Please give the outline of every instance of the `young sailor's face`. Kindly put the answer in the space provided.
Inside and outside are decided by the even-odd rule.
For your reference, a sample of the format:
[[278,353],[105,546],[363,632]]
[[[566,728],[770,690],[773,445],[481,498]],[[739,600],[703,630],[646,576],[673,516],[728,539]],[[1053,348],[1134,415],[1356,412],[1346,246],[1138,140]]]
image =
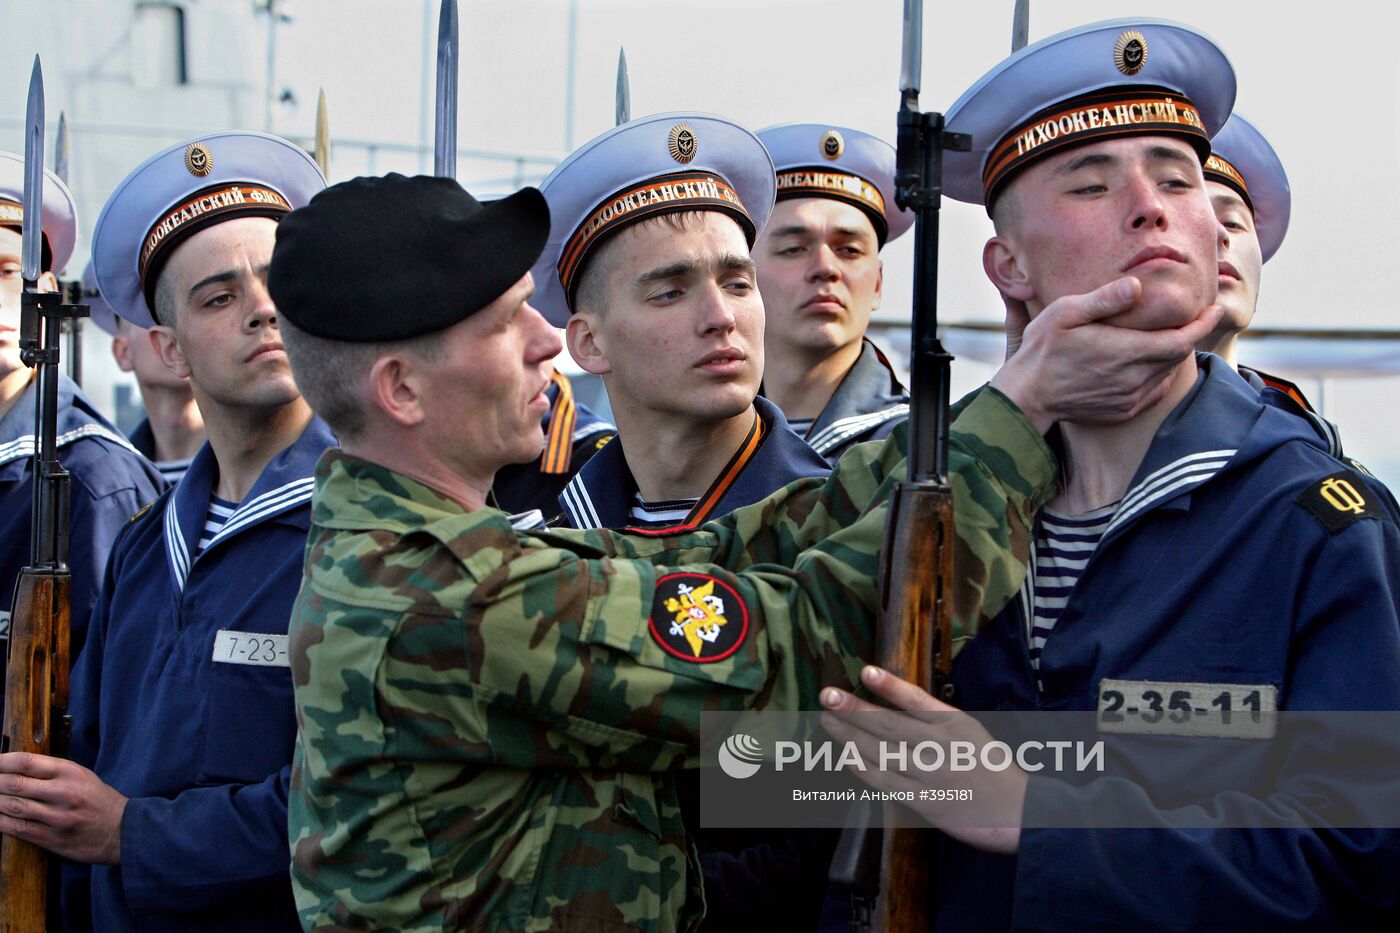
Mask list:
[[175,249],[161,275],[158,290],[166,289],[176,314],[176,327],[154,329],[172,335],[176,348],[164,355],[176,376],[188,376],[197,393],[227,406],[245,408],[276,408],[296,400],[299,395],[279,334],[276,311],[267,288],[267,273],[276,233],[276,221],[261,217],[242,217],[220,223],[192,235]]
[[680,227],[660,221],[642,223],[620,231],[601,257],[607,279],[608,308],[590,317],[602,359],[593,369],[603,374],[615,411],[626,409],[703,422],[730,418],[747,411],[757,394],[763,363],[764,310],[744,233],[733,219],[712,210],[686,215]]
[[[19,351],[19,331],[21,320],[21,303],[23,290],[22,267],[22,237],[19,230],[9,227],[0,227],[0,378],[24,367]],[[46,272],[41,275],[38,286],[43,291],[56,290],[56,281],[51,273]]]
[[1228,240],[1221,244],[1218,259],[1218,302],[1224,313],[1221,328],[1229,333],[1238,333],[1248,327],[1256,310],[1262,270],[1262,255],[1253,213],[1238,194],[1225,184],[1207,181],[1207,188],[1216,217],[1228,234]]
[[1198,156],[1187,143],[1171,137],[1147,136],[1111,139],[1077,146],[1030,165],[1008,190],[1017,198],[1016,221],[1004,238],[1012,244],[1031,296],[1027,302],[1033,314],[1064,295],[1084,295],[1123,276],[1135,276],[1144,286],[1139,303],[1112,320],[1119,325],[1152,330],[1182,326],[1195,318],[1215,300],[1218,274],[1217,249],[1223,234],[1209,201]]
[[879,307],[882,288],[882,268],[876,231],[865,213],[852,205],[828,198],[798,198],[778,202],[754,250],[765,311],[765,340],[768,347],[782,345],[813,352],[834,351],[861,340],[874,310]]

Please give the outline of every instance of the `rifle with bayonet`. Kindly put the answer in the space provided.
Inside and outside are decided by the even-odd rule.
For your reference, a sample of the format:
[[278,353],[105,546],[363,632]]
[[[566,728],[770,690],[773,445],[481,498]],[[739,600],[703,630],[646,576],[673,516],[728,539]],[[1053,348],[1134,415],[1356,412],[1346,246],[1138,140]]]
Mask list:
[[[68,368],[70,377],[76,385],[82,386],[82,339],[83,317],[64,318],[61,325],[67,340]],[[61,110],[59,119],[55,144],[54,175],[67,186],[69,182],[70,147],[66,116]],[[65,303],[81,303],[83,296],[83,283],[77,279],[60,282],[60,289]],[[53,270],[57,273],[63,270]]]
[[[953,495],[948,480],[949,388],[951,358],[937,337],[938,230],[942,187],[942,154],[945,149],[969,150],[971,137],[946,132],[942,114],[918,110],[921,64],[922,0],[905,0],[903,50],[896,164],[896,202],[915,214],[915,270],[913,293],[908,473],[891,497],[880,571],[881,616],[875,638],[878,665],[945,700],[951,700],[952,582],[954,543]],[[923,933],[931,927],[926,900],[931,875],[929,838],[924,830],[898,825],[897,804],[888,804],[883,832],[866,825],[844,830],[832,867],[832,880],[852,888],[852,929]]]
[[620,47],[616,76],[615,89],[615,125],[619,126],[631,120],[630,87],[625,49]]
[[[42,226],[44,101],[41,65],[36,55],[32,74],[26,120],[22,238],[21,358],[37,371],[37,390],[30,564],[21,571],[14,592],[5,685],[5,704],[0,751],[63,755],[66,749],[70,622],[70,577],[67,563],[69,520],[69,475],[56,460],[61,321],[87,314],[86,306],[65,304],[61,292],[40,292]],[[7,835],[0,837],[0,932],[30,933],[46,929],[50,856],[40,848]]]
[[437,47],[435,110],[434,176],[456,179],[457,145],[457,115],[459,54],[458,37],[458,16],[456,0],[442,0],[440,7]]

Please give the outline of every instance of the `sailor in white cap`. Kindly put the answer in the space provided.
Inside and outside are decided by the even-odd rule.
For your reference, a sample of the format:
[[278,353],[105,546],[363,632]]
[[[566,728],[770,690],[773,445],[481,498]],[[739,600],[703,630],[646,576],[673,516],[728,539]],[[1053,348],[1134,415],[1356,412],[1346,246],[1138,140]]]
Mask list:
[[[149,331],[167,368],[190,381],[209,435],[181,482],[133,518],[113,550],[105,585],[92,615],[91,636],[72,673],[73,760],[31,758],[0,765],[24,776],[26,838],[89,868],[67,888],[67,908],[78,912],[89,898],[93,927],[120,931],[153,925],[184,929],[299,930],[288,874],[287,792],[296,726],[286,648],[286,625],[300,582],[315,461],[335,438],[299,396],[281,341],[266,279],[279,219],[326,186],[311,156],[289,141],[258,133],[226,131],[167,147],[133,170],[110,195],[92,240],[97,288],[122,320]],[[56,799],[65,802],[61,814],[49,815]]]
[[[976,800],[1001,807],[970,830],[944,809],[923,811],[947,831],[940,839],[934,895],[940,928],[1380,928],[1394,909],[1395,831],[1251,830],[1270,812],[1307,810],[1306,800],[1338,793],[1329,736],[1316,734],[1290,743],[1284,769],[1266,742],[1243,742],[1250,720],[1221,713],[1233,700],[1257,711],[1400,709],[1400,527],[1383,489],[1333,457],[1305,422],[1268,405],[1220,358],[1199,353],[1180,364],[1163,398],[1120,425],[1062,420],[1063,488],[1036,520],[1027,584],[1014,600],[961,649],[951,677],[956,703],[967,710],[1098,710],[1101,730],[1136,736],[1209,735],[1201,746],[1174,746],[1173,781],[1153,786],[1154,806],[1217,815],[1192,829],[1080,829],[1084,806],[1113,826],[1168,825],[1161,810],[1112,811],[1104,780],[1072,789],[1015,767],[976,775]],[[1233,104],[1235,81],[1229,62],[1212,41],[1189,27],[1156,21],[1120,20],[1073,29],[1026,47],[986,74],[947,111],[947,129],[973,135],[972,152],[945,154],[945,192],[989,207],[997,232],[984,248],[984,268],[1005,299],[1038,320],[1057,301],[1098,290],[1127,298],[1118,325],[1151,330],[1200,318],[1217,297],[1217,251],[1233,234],[1216,223],[1202,168]],[[950,708],[912,685],[878,674],[864,683],[892,705],[931,710]],[[1238,767],[1260,767],[1277,794],[1265,800],[1235,791]],[[844,712],[874,707],[837,690],[822,702]],[[835,726],[834,739],[868,741],[870,734],[853,722]],[[933,725],[917,738],[936,741],[947,733]]]
[[614,128],[575,151],[540,185],[552,212],[549,241],[534,271],[537,307],[556,325],[566,327],[569,351],[582,368],[603,377],[619,433],[569,483],[560,499],[566,521],[576,527],[669,527],[694,525],[758,500],[798,477],[824,475],[828,464],[790,431],[780,410],[757,394],[763,367],[763,307],[749,250],[772,209],[775,185],[772,163],[758,138],[733,122],[700,113],[653,114]]
[[1244,378],[1261,391],[1269,387],[1286,394],[1307,410],[1312,410],[1299,389],[1290,381],[1239,365],[1237,354],[1238,335],[1249,326],[1257,309],[1262,268],[1281,246],[1288,228],[1291,211],[1291,188],[1281,160],[1257,127],[1235,112],[1211,141],[1213,151],[1204,168],[1208,190],[1218,219],[1231,235],[1220,258],[1218,303],[1225,312],[1221,324],[1199,348],[1216,354],[1235,367]]
[[[157,495],[164,485],[159,476],[66,376],[59,376],[57,438],[59,460],[72,477],[68,560],[72,575],[71,610],[75,651],[82,643],[90,612],[113,541],[134,512]],[[0,647],[7,643],[13,590],[18,572],[29,563],[36,392],[33,370],[22,362],[19,344],[21,296],[21,228],[23,220],[24,162],[20,156],[0,152]],[[44,175],[40,290],[57,291],[56,273],[69,261],[76,240],[78,223],[73,197],[61,180],[46,170]]]
[[833,462],[852,444],[883,437],[908,414],[908,396],[883,353],[865,335],[872,313],[880,307],[883,282],[882,247],[908,230],[914,217],[894,203],[895,150],[886,141],[857,130],[825,124],[789,124],[761,130],[758,135],[773,159],[777,175],[777,204],[754,250],[766,314],[763,394],[783,410],[793,428],[819,453]]
[[84,270],[84,303],[88,305],[90,320],[112,338],[111,352],[120,370],[134,374],[146,414],[129,435],[129,441],[153,464],[167,483],[176,484],[187,470],[192,459],[205,440],[203,422],[187,377],[177,376],[161,360],[149,331],[118,317],[97,289],[91,259]]

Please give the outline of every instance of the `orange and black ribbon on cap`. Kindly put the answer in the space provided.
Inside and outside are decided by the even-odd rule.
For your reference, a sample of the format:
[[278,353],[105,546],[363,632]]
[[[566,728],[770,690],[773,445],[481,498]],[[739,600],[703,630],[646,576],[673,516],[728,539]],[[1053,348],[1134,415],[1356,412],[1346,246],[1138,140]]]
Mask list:
[[613,232],[640,221],[665,214],[702,210],[715,210],[733,217],[744,231],[748,243],[752,247],[756,234],[755,226],[737,193],[723,178],[710,172],[694,171],[654,177],[614,193],[599,203],[578,227],[563,248],[556,268],[570,309],[574,306],[579,274],[591,252]]
[[1027,164],[1068,147],[1104,138],[1145,135],[1172,135],[1182,137],[1195,148],[1203,163],[1210,155],[1210,142],[1196,105],[1181,95],[1164,89],[1145,87],[1118,87],[1064,101],[1042,111],[1009,132],[990,152],[983,171],[985,201],[990,207],[1000,189],[1015,172]]
[[1205,177],[1208,181],[1215,181],[1225,185],[1238,193],[1252,213],[1254,208],[1244,177],[1232,163],[1213,152],[1206,161],[1203,168]]
[[175,204],[156,220],[143,238],[138,264],[139,276],[148,306],[154,309],[155,284],[164,265],[177,246],[195,232],[236,215],[278,217],[291,211],[292,207],[283,195],[267,186],[251,182],[223,182],[195,192]]
[[849,172],[835,171],[828,167],[807,166],[780,170],[776,177],[776,201],[798,198],[825,197],[852,204],[869,215],[881,246],[885,243],[888,233],[884,198],[878,187],[868,180]]

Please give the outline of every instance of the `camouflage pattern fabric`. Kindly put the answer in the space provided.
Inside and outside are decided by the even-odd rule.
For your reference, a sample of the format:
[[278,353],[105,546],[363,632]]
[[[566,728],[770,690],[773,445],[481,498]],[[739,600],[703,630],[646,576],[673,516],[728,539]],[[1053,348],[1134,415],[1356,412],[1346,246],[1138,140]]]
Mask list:
[[[820,687],[852,684],[871,647],[885,492],[905,474],[903,427],[885,441],[852,449],[828,478],[803,480],[692,533],[667,537],[630,536],[606,531],[514,532],[502,512],[467,511],[407,477],[333,449],[318,466],[305,577],[289,629],[300,731],[289,808],[296,901],[307,929],[656,931],[693,930],[704,911],[699,872],[680,817],[673,772],[698,764],[699,714],[709,710],[817,708]],[[1022,580],[1033,513],[1054,493],[1054,461],[1040,436],[998,392],[983,390],[954,425],[952,458],[959,535],[958,572],[969,580],[957,602],[963,635],[1011,598]]]

